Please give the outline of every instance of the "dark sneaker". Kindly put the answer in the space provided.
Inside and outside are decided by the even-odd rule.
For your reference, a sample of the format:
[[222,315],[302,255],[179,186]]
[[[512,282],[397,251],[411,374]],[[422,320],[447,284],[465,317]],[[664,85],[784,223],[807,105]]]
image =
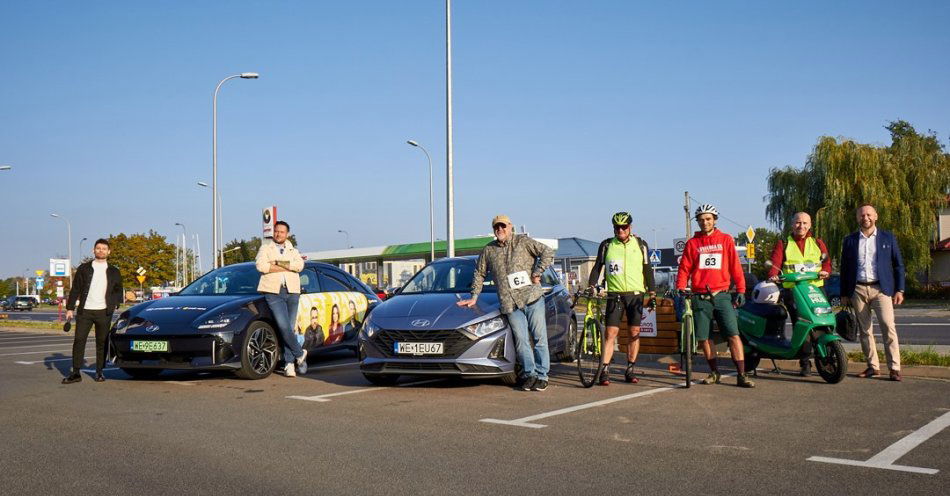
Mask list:
[[900,382],[902,381],[902,377],[899,370],[894,370],[896,371],[890,371],[890,380],[893,381]]
[[633,364],[628,364],[627,368],[625,372],[625,379],[627,383],[637,384],[640,380],[636,377]]
[[543,379],[541,379],[536,381],[531,389],[533,391],[544,391],[547,389],[548,385],[548,381]]
[[721,381],[721,374],[717,371],[713,371],[705,378],[701,382],[701,384],[708,385],[715,384],[719,384]]
[[871,378],[880,375],[880,371],[869,367],[866,370],[858,374],[859,379],[860,378]]
[[105,380],[104,375],[103,377],[102,373],[97,373],[94,380],[96,381],[94,382],[104,382]]
[[811,362],[807,360],[804,361],[800,363],[801,366],[799,374],[800,376],[805,377],[809,376],[811,373]]
[[745,388],[754,388],[755,386],[754,382],[749,379],[747,375],[743,374],[737,376],[737,386]]
[[529,376],[524,379],[520,387],[520,390],[525,391],[531,391],[537,382],[537,377]]
[[609,364],[603,364],[598,374],[598,384],[602,386],[606,386],[610,384],[610,379]]
[[80,374],[73,373],[68,376],[62,380],[62,384],[70,384],[79,382],[83,379],[82,378]]

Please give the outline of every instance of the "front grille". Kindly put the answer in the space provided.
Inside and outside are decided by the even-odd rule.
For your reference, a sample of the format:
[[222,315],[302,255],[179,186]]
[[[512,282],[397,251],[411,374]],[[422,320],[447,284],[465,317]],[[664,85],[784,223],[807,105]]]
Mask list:
[[373,338],[374,343],[383,355],[388,358],[407,358],[409,355],[397,355],[394,348],[396,342],[443,342],[443,354],[437,355],[413,356],[412,359],[437,358],[441,359],[458,357],[476,342],[454,328],[453,330],[381,330],[376,333]]
[[449,363],[427,362],[429,363],[411,362],[389,362],[384,365],[383,370],[390,371],[442,371],[457,372],[459,369],[455,364]]

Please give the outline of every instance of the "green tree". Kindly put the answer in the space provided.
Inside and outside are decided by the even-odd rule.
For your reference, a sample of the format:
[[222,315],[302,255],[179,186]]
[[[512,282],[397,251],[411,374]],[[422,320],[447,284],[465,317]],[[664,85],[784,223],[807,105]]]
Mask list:
[[[770,258],[771,253],[777,242],[781,237],[780,233],[766,228],[756,228],[754,237],[755,253],[754,261],[752,265],[752,272],[760,281],[765,279],[769,269],[764,263]],[[743,232],[735,236],[737,246],[745,246],[748,242],[746,234],[747,233]]]
[[141,266],[146,270],[144,286],[163,285],[175,281],[175,268],[176,250],[174,245],[169,243],[165,237],[152,230],[146,234],[142,233],[127,235],[123,233],[109,236],[111,251],[109,262],[118,267],[123,277],[123,283],[126,288],[135,288],[139,287],[136,270]]
[[790,166],[771,169],[769,174],[766,215],[769,221],[787,233],[790,218],[797,211],[812,213],[814,233],[826,242],[833,260],[837,263],[844,237],[857,229],[855,209],[864,204],[874,205],[879,214],[878,224],[897,235],[909,274],[918,274],[931,264],[930,250],[938,209],[946,203],[946,196],[950,190],[950,158],[934,133],[920,134],[908,122],[898,120],[885,127],[891,132],[892,143],[887,147],[856,143],[850,140],[821,137],[801,170]]

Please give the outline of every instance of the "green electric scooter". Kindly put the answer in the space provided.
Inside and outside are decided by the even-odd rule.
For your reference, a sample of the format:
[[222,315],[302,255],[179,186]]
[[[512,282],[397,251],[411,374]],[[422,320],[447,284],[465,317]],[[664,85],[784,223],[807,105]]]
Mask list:
[[832,308],[820,289],[808,282],[819,278],[818,272],[803,271],[779,276],[780,282],[793,282],[795,286],[790,288],[798,314],[797,321],[792,323],[793,329],[791,339],[785,338],[784,329],[787,313],[781,304],[757,303],[751,300],[738,309],[739,334],[744,344],[746,369],[754,371],[762,359],[802,359],[813,355],[817,372],[827,383],[836,384],[844,379],[847,369],[847,358],[840,336],[836,334],[836,320]]

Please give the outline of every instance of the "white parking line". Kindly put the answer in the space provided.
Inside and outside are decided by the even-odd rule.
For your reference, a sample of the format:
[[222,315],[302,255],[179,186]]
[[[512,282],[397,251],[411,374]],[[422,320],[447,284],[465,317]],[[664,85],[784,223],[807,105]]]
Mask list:
[[[387,389],[392,389],[385,387],[375,387],[371,388],[364,388],[321,395],[313,396],[286,396],[286,398],[308,401],[319,402],[327,402],[331,401],[329,398],[346,395],[355,394]],[[400,384],[397,384],[396,387],[403,387],[443,381],[446,379],[434,379],[418,381]]]
[[806,459],[811,461],[892,470],[932,475],[938,473],[939,469],[934,469],[899,465],[895,465],[894,462],[922,443],[935,435],[950,425],[950,410],[936,419],[894,443],[866,461],[813,456]]
[[38,343],[44,344],[48,346],[60,344],[65,344],[73,342],[73,338],[67,338],[57,337],[50,340],[39,341],[35,340],[21,340],[5,342],[0,342],[0,349],[4,348],[11,344]]
[[[0,357],[5,356],[13,356],[33,354],[54,353],[61,353],[72,352],[72,348],[68,348],[70,349],[60,350],[34,351],[28,352],[20,352],[12,353],[0,354]],[[87,344],[87,351],[90,345]]]
[[[52,362],[67,361],[71,361],[73,357],[65,357],[67,358],[50,359],[46,360],[24,361],[15,361],[14,363],[22,365],[31,365]],[[83,359],[95,359],[95,356],[87,356]]]
[[70,338],[73,336],[61,333],[57,334],[36,334],[4,335],[0,336],[0,343],[14,340],[29,339],[54,338],[63,338],[65,337]]
[[16,349],[27,348],[31,348],[46,347],[69,344],[67,343],[47,343],[45,344],[22,346],[0,347],[0,350]]
[[607,399],[560,409],[550,412],[543,413],[512,420],[504,420],[488,418],[480,419],[480,422],[515,426],[538,429],[546,427],[548,425],[532,423],[532,421],[565,414],[587,409],[606,405],[621,401],[675,390],[680,388],[684,388],[685,384],[679,385],[657,388]]

